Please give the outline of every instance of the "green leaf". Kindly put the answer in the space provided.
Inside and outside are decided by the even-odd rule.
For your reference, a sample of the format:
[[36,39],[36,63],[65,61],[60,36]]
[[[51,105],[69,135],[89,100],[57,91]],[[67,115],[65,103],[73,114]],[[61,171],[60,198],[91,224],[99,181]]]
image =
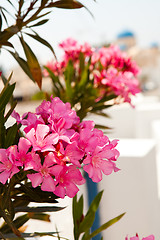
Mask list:
[[57,203],[57,200],[55,199],[59,198],[54,194],[51,192],[46,192],[42,191],[40,187],[33,188],[29,182],[29,187],[26,183],[25,185],[21,184],[21,186],[19,188],[20,193],[26,193],[21,196],[14,196],[11,197],[15,197],[16,200],[17,198],[18,197],[18,198],[23,200],[27,199],[25,200],[30,200],[30,202],[37,202],[41,203],[45,202],[50,203]]
[[7,131],[5,143],[5,148],[7,148],[15,143],[15,141],[14,143],[17,134],[18,128],[18,127],[16,122],[14,125],[7,129]]
[[77,1],[71,0],[66,1],[68,0],[60,0],[58,1],[52,2],[48,5],[49,9],[51,7],[61,8],[70,9],[76,9],[84,7],[85,6],[81,3]]
[[6,106],[12,96],[13,92],[15,88],[15,83],[7,87],[4,91],[4,93],[3,91],[1,95],[0,93],[0,110],[1,112],[4,108],[5,109]]
[[44,66],[44,70],[45,68],[49,74],[49,75],[51,78],[53,83],[55,95],[59,97],[60,97],[60,92],[63,88],[62,84],[60,82],[58,77],[54,75],[54,74],[48,67]]
[[67,99],[72,105],[72,99],[74,92],[74,90],[71,84],[73,79],[74,79],[74,72],[75,74],[74,70],[73,63],[72,61],[69,61],[67,65],[66,69],[64,73],[65,79],[66,91]]
[[46,46],[51,50],[55,57],[55,53],[52,47],[46,40],[41,37],[36,33],[34,31],[35,35],[27,33],[26,34],[39,42]]
[[46,19],[42,20],[32,25],[28,26],[29,28],[32,27],[36,27],[44,24],[49,21],[49,19]]
[[104,191],[102,191],[98,193],[92,202],[86,215],[83,220],[80,224],[79,231],[79,233],[86,232],[86,230],[88,230],[93,224],[95,218],[95,214],[99,206],[100,202],[103,192]]
[[34,83],[35,81],[33,77],[27,62],[23,59],[20,57],[19,56],[17,52],[13,53],[15,52],[9,51],[10,53],[15,59],[23,70]]
[[[29,218],[28,214],[24,214],[26,215],[21,215],[23,216],[18,217],[13,221],[13,225],[18,229],[19,228],[29,220]],[[0,230],[3,234],[6,233],[11,233],[12,231],[9,225],[7,224],[8,225],[3,225],[0,229]]]
[[1,45],[6,46],[13,48],[15,47],[8,41],[3,41],[5,42],[1,41]]
[[0,31],[1,33],[2,25],[2,17],[0,12]]
[[42,80],[42,74],[40,66],[38,61],[35,55],[29,46],[24,40],[23,37],[20,37],[20,40],[24,51],[26,56],[28,65],[31,73],[35,81],[41,90]]
[[86,87],[86,85],[89,81],[89,64],[87,64],[84,68],[83,72],[82,72],[80,81],[78,85],[78,91],[83,92]]
[[13,220],[11,219],[8,211],[6,210],[8,209],[3,210],[5,209],[0,208],[0,215],[4,218],[5,222],[7,225],[5,225],[0,228],[0,232],[4,233],[9,232],[13,232],[16,236],[21,237],[21,235],[17,228],[16,224],[15,223],[16,219],[15,221],[11,221]]
[[120,215],[107,222],[93,232],[87,237],[86,236],[85,240],[90,240],[91,239],[98,234],[112,225],[120,220],[120,219],[126,214],[124,213]]
[[39,20],[38,19],[43,17],[51,13],[51,11],[49,11],[45,13],[35,17],[35,19],[33,21]]
[[113,129],[109,127],[104,125],[98,124],[97,125],[96,123],[95,128],[104,129]]
[[4,111],[0,111],[0,148],[3,148],[5,143],[5,132],[6,130],[4,124],[5,123],[4,118]]
[[9,84],[10,79],[11,80],[13,73],[12,71],[8,79],[7,80],[3,74],[2,72],[2,75],[1,75],[4,86],[0,94],[0,98],[2,96],[4,92],[7,88]]
[[40,213],[36,212],[37,213],[33,212],[30,212],[26,215],[28,215],[30,219],[34,219],[43,221],[48,222],[50,222],[50,216],[49,215],[44,213]]
[[11,107],[5,116],[4,121],[5,119],[5,123],[6,122],[12,113],[15,108],[17,104],[17,101],[14,101],[11,105]]
[[59,207],[55,206],[51,207],[46,206],[44,207],[19,207],[15,208],[15,211],[18,212],[35,212],[33,213],[38,212],[36,213],[43,212],[54,212],[59,211],[64,209],[66,207]]
[[78,201],[77,200],[77,195],[73,198],[72,205],[72,212],[73,216],[74,228],[74,235],[75,239],[78,239],[79,233],[79,227],[80,223],[83,219],[83,196],[82,194]]

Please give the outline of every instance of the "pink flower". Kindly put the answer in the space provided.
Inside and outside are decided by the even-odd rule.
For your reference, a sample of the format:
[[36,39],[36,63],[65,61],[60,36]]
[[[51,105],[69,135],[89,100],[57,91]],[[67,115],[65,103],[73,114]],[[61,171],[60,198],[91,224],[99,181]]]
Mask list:
[[7,180],[12,178],[12,176],[20,171],[17,167],[14,161],[10,158],[9,157],[9,149],[0,149],[0,182],[3,184],[5,184]]
[[84,155],[83,151],[79,149],[76,142],[72,142],[72,143],[67,145],[65,149],[64,148],[62,144],[60,142],[59,147],[59,149],[57,153],[57,155],[58,163],[64,165],[67,163],[71,163],[76,166],[81,167],[80,161],[83,157]]
[[[128,238],[127,236],[125,239],[125,240],[140,240],[139,236],[136,234],[136,236],[132,237],[129,239]],[[155,240],[155,239],[154,235],[150,235],[147,237],[141,239],[143,240]]]
[[10,147],[10,155],[14,160],[18,166],[24,166],[24,170],[32,169],[33,167],[34,162],[33,161],[33,154],[30,153],[32,152],[28,152],[31,146],[31,142],[25,138],[23,137],[22,136],[19,140],[18,147],[15,145]]
[[32,182],[32,185],[34,188],[40,185],[42,190],[45,191],[53,192],[55,189],[55,181],[53,177],[54,173],[58,174],[62,169],[63,167],[59,165],[53,165],[55,164],[53,154],[51,153],[52,154],[48,154],[45,158],[43,165],[41,164],[41,160],[38,154],[36,154],[34,159],[35,161],[35,165],[34,169],[36,172],[37,173],[29,174],[27,175],[28,179]]
[[71,109],[71,107],[70,103],[63,103],[58,97],[52,98],[51,96],[51,102],[47,101],[43,101],[41,105],[36,109],[36,114],[41,116],[44,121],[46,124],[50,124],[52,128],[54,125],[55,124],[59,124],[59,120],[62,119],[63,119],[63,127],[64,129],[68,129],[72,127],[75,124],[79,124],[80,120],[75,111]]
[[[115,156],[115,154],[109,151],[109,154],[108,151],[104,150],[106,148],[104,148],[97,146],[93,152],[87,155],[83,162],[85,164],[83,168],[89,175],[93,182],[98,182],[102,180],[102,172],[106,175],[108,175],[112,173],[112,171],[118,171],[118,167],[117,169],[115,163],[110,160],[111,157]],[[116,154],[118,152],[117,150]]]
[[53,145],[57,143],[58,141],[58,134],[55,133],[49,134],[50,129],[47,125],[39,124],[38,123],[36,130],[33,128],[26,134],[26,138],[31,142],[34,151],[43,151],[41,152],[50,151],[54,151],[55,149]]
[[80,185],[85,183],[85,179],[82,176],[79,170],[74,166],[64,166],[62,170],[59,174],[56,174],[56,183],[57,185],[55,189],[54,194],[62,198],[64,198],[66,194],[68,197],[73,198],[79,190],[77,186],[75,185]]

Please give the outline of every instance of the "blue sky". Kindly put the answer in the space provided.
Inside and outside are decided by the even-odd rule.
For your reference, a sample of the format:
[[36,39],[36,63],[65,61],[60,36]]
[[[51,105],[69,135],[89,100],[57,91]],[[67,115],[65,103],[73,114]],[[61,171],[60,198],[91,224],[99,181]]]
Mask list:
[[[82,0],[81,2],[85,4],[87,8],[91,11],[94,16],[94,20],[85,9],[75,10],[70,10],[54,9],[50,15],[50,19],[48,23],[36,29],[35,30],[53,46],[57,54],[60,54],[56,44],[68,37],[72,37],[82,42],[88,41],[91,44],[95,44],[107,42],[110,42],[115,39],[118,33],[126,29],[135,32],[137,43],[140,47],[148,47],[153,42],[160,44],[160,0],[97,0],[96,2],[92,0]],[[52,58],[50,51],[41,45],[34,41],[27,42],[31,45],[41,62],[44,63]],[[11,68],[17,64],[6,52],[2,51],[0,58],[0,62],[4,63],[7,69]],[[17,50],[22,53],[17,39],[16,38],[12,40],[16,45]]]

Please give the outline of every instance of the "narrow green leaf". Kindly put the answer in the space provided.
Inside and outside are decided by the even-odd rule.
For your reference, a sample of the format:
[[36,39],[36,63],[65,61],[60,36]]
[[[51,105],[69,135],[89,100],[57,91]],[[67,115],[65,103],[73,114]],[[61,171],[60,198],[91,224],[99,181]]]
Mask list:
[[0,98],[2,96],[4,92],[7,88],[9,84],[10,79],[11,80],[13,73],[12,71],[8,79],[6,79],[6,78],[3,74],[2,72],[2,75],[1,75],[4,86],[0,94]]
[[54,74],[48,67],[44,66],[43,65],[44,69],[46,69],[48,71],[49,75],[52,80],[54,88],[55,95],[59,97],[60,97],[60,93],[62,89],[64,89],[61,83],[60,82],[59,78],[56,76]]
[[46,46],[51,50],[55,57],[55,53],[52,47],[46,40],[41,37],[36,33],[34,31],[35,35],[33,34],[26,33],[26,34],[39,42]]
[[25,206],[27,207],[19,207],[15,208],[15,211],[18,212],[38,212],[36,213],[43,212],[54,212],[59,211],[64,209],[66,207],[59,207],[55,206],[51,207],[46,206],[44,207],[29,207]]
[[34,219],[43,221],[48,222],[50,222],[50,216],[49,215],[44,213],[40,213],[36,212],[37,213],[33,212],[30,212],[27,214],[30,219]]
[[76,9],[84,7],[85,6],[81,3],[77,1],[71,0],[68,1],[64,0],[60,0],[58,1],[52,2],[48,5],[49,9],[51,7],[61,8],[68,9]]
[[[23,215],[19,217],[18,217],[13,221],[13,225],[18,229],[19,228],[29,220],[29,218],[28,214],[24,214],[26,215]],[[13,232],[12,231],[9,225],[7,224],[8,225],[3,225],[0,229],[0,231],[4,234],[9,233]]]
[[0,31],[1,33],[2,25],[2,17],[0,12]]
[[14,101],[11,106],[11,107],[5,116],[4,121],[5,119],[5,123],[11,115],[17,104],[17,101]]
[[72,61],[69,61],[67,65],[66,69],[64,73],[65,77],[66,90],[67,100],[71,103],[72,103],[71,99],[72,99],[74,92],[74,88],[72,87],[72,83],[71,85],[73,78],[74,80],[74,72],[75,74],[74,70],[73,63]]
[[45,13],[38,16],[36,16],[36,17],[33,21],[39,20],[38,19],[43,17],[51,13],[51,11],[49,11]]
[[15,141],[14,143],[17,134],[18,128],[17,124],[16,122],[13,126],[8,129],[7,128],[7,132],[5,144],[5,148],[7,148],[15,143]]
[[6,208],[5,210],[1,208],[0,209],[0,213],[3,218],[4,218],[5,222],[7,225],[2,226],[0,229],[0,230],[2,233],[6,233],[6,231],[9,232],[13,232],[16,236],[21,237],[21,235],[19,231],[18,230],[19,226],[18,229],[15,223],[16,219],[15,221],[12,221],[8,212]]
[[91,227],[93,224],[95,218],[95,214],[99,206],[100,202],[103,192],[104,191],[102,191],[98,193],[92,202],[90,206],[86,215],[81,223],[80,222],[79,233],[80,233],[84,232],[90,228],[91,228]]
[[109,127],[104,125],[98,124],[97,125],[96,123],[95,128],[104,129],[113,129]]
[[89,81],[89,71],[88,73],[89,68],[89,64],[87,64],[84,68],[83,72],[82,72],[80,81],[78,85],[78,91],[80,91],[81,92],[82,90],[83,92],[86,87],[86,85]]
[[5,129],[6,131],[4,124],[4,111],[0,111],[0,148],[3,148],[5,143]]
[[5,108],[11,97],[15,88],[15,83],[11,85],[6,88],[2,95],[0,95],[0,111],[1,111]]
[[26,56],[28,65],[31,73],[35,81],[41,90],[42,80],[42,74],[40,66],[38,61],[35,55],[29,46],[24,40],[23,37],[20,37],[20,40],[24,51]]
[[6,46],[13,48],[14,48],[13,44],[12,44],[8,41],[3,41],[5,42],[1,41],[1,45]]
[[84,240],[90,240],[91,239],[98,234],[112,225],[120,220],[125,214],[126,213],[124,213],[120,215],[107,222],[93,232]]
[[41,201],[41,199],[39,195],[35,193],[34,188],[33,190],[29,187],[25,185],[21,184],[21,187],[24,191],[30,198],[35,200],[37,202]]
[[58,240],[60,240],[60,236],[56,225],[57,236]]
[[17,52],[13,53],[15,52],[9,51],[10,53],[15,59],[23,70],[34,83],[35,81],[33,77],[27,62],[23,59],[20,57],[19,56]]
[[44,24],[49,21],[49,19],[46,19],[42,20],[34,24],[29,26],[29,28],[32,27],[36,27]]
[[73,220],[74,224],[74,235],[75,239],[78,239],[79,233],[79,227],[80,223],[83,219],[83,196],[82,194],[78,201],[77,200],[77,195],[73,198],[72,207]]
[[[110,118],[112,117],[108,114],[104,112],[100,111],[96,111],[94,112],[93,110],[93,113],[99,116],[106,117],[106,118]],[[92,111],[91,110],[91,112],[92,112]]]

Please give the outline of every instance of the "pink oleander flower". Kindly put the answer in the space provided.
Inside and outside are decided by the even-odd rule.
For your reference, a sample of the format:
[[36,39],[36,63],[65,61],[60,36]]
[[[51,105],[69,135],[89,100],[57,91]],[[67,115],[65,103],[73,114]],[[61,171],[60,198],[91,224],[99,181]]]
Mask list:
[[7,151],[7,157],[18,170],[27,171],[27,177],[34,188],[40,186],[42,191],[50,191],[63,198],[66,195],[73,198],[80,189],[76,186],[83,184],[85,181],[79,169],[81,168],[85,170],[94,182],[99,182],[102,178],[102,173],[108,175],[119,170],[116,166],[116,162],[120,152],[115,148],[118,142],[117,140],[110,141],[108,137],[104,135],[102,131],[95,128],[95,123],[92,121],[83,121],[81,122],[75,111],[71,109],[71,105],[68,103],[64,103],[57,97],[55,98],[51,97],[51,101],[43,101],[41,105],[36,109],[36,113],[27,113],[21,118],[18,114],[14,113],[14,117],[16,118],[18,123],[22,125],[24,130],[25,136],[19,139],[18,145],[11,146]]
[[50,128],[46,125],[42,124],[38,124],[35,130],[33,127],[26,135],[26,137],[31,143],[34,151],[39,151],[43,152],[48,151],[54,151],[55,149],[54,145],[57,143],[59,138],[57,133],[53,133],[49,134],[50,130]]
[[51,102],[47,101],[44,100],[41,105],[37,108],[36,109],[36,114],[41,116],[44,121],[45,122],[52,125],[58,123],[58,122],[60,119],[64,119],[63,128],[67,129],[71,128],[74,124],[79,124],[80,120],[75,111],[71,109],[71,107],[70,103],[63,103],[58,97],[52,98],[51,96]]
[[30,152],[28,152],[31,146],[31,142],[25,138],[23,137],[22,136],[19,140],[18,146],[16,145],[10,147],[10,152],[9,150],[10,156],[16,163],[16,165],[21,166],[21,167],[24,166],[24,170],[32,169],[34,167],[33,154]]
[[[83,162],[85,164],[83,168],[89,175],[93,182],[98,182],[102,180],[102,172],[106,175],[108,175],[112,173],[112,171],[116,171],[120,170],[118,169],[113,161],[117,159],[119,155],[118,151],[112,153],[112,150],[108,151],[105,151],[105,148],[97,146],[93,152],[87,155]],[[114,156],[114,160],[112,161],[113,156]]]
[[75,185],[81,185],[85,183],[85,179],[82,176],[80,170],[77,169],[75,165],[74,167],[73,165],[71,166],[64,166],[62,170],[59,174],[56,174],[56,183],[57,185],[55,189],[54,194],[62,198],[64,198],[66,194],[68,197],[73,198],[79,190],[77,186]]
[[66,163],[72,163],[74,165],[79,167],[80,169],[81,167],[81,166],[80,162],[84,155],[83,151],[79,149],[76,142],[72,142],[72,143],[67,145],[65,149],[64,148],[61,142],[60,145],[59,143],[57,154],[57,163],[61,165],[66,165]]
[[3,184],[5,184],[7,180],[12,178],[14,174],[18,173],[20,171],[16,165],[15,161],[13,161],[13,159],[9,157],[10,153],[10,150],[8,149],[0,149],[0,182]]
[[[136,234],[136,236],[132,237],[131,237],[128,239],[128,237],[125,238],[125,240],[136,240],[140,240],[139,236]],[[142,238],[142,240],[155,240],[155,239],[154,235],[150,235],[147,237]]]
[[111,89],[110,90],[110,93],[114,93],[116,96],[120,96],[123,100],[124,98],[124,102],[128,102],[131,103],[131,96],[135,96],[136,94],[140,92],[139,83],[137,79],[135,78],[131,72],[118,72],[117,69],[113,68],[111,68],[106,71],[107,70],[105,70],[101,72],[101,76],[99,76],[99,80],[97,80],[98,79],[96,75],[96,77],[96,81],[99,85],[100,83],[106,87],[106,95],[107,93],[107,88]]
[[53,165],[55,164],[53,154],[51,153],[46,156],[43,164],[41,164],[41,160],[38,154],[34,157],[35,165],[34,169],[36,172],[37,173],[27,174],[28,180],[29,178],[32,183],[32,185],[34,188],[39,186],[40,184],[41,186],[41,190],[45,191],[54,192],[55,188],[55,181],[53,177],[54,177],[55,171],[57,175],[58,175],[60,171],[61,171],[63,167],[59,165]]
[[[60,62],[56,61],[49,61],[48,63],[47,61],[46,67],[50,69],[55,75],[56,76],[61,75],[64,69],[64,68],[66,65],[65,61]],[[45,68],[43,71],[43,74],[45,77],[49,76],[48,72]]]

